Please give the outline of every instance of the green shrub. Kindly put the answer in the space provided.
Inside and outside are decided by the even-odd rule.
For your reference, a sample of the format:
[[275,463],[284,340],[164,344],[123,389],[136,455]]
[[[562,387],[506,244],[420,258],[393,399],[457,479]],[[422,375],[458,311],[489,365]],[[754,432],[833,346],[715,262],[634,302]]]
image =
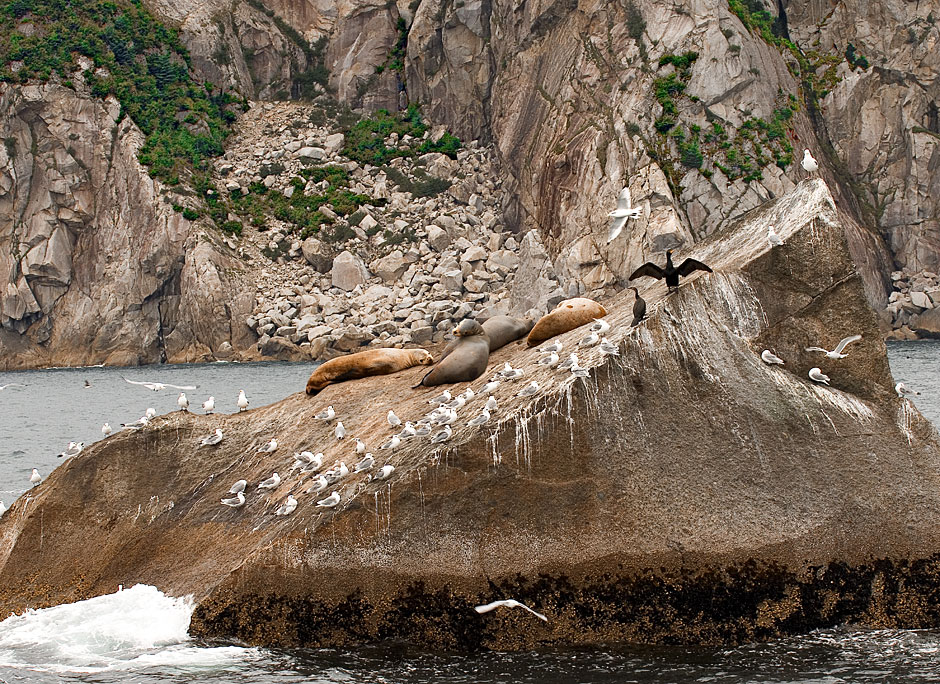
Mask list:
[[200,216],[199,212],[191,208],[187,207],[183,209],[182,214],[184,218],[188,220],[193,221],[199,218]]
[[241,235],[243,228],[242,222],[235,220],[230,220],[222,223],[220,227],[224,232],[231,234],[237,235]]

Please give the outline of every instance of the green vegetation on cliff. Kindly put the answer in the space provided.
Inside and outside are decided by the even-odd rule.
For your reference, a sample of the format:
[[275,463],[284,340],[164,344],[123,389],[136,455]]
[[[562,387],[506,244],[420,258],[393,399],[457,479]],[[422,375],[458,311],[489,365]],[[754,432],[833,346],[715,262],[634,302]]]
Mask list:
[[[232,107],[238,100],[225,92],[215,92],[194,80],[190,73],[189,56],[176,31],[159,23],[138,0],[12,0],[0,5],[0,81],[15,83],[56,80],[72,88],[79,79],[85,80],[93,95],[100,97],[115,96],[123,109],[147,136],[139,160],[149,167],[150,175],[174,185],[186,170],[207,168],[207,159],[222,154],[222,145],[236,116]],[[92,68],[82,69],[82,56],[93,63]]]
[[[370,117],[362,119],[350,127],[346,133],[343,154],[360,163],[378,166],[398,157],[410,157],[431,152],[440,152],[454,159],[461,146],[460,140],[449,133],[445,133],[438,141],[434,142],[430,139],[420,140],[428,129],[421,116],[417,106],[413,104],[404,111],[397,114],[392,114],[386,110],[380,110]],[[407,135],[419,142],[413,146],[405,146],[405,149],[386,147],[384,140],[394,133],[401,139]]]

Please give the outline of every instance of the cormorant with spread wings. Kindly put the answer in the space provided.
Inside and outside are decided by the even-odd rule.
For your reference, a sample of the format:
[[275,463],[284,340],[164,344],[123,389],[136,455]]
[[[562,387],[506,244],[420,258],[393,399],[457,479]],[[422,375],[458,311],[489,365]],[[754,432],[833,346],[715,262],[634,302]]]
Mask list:
[[686,276],[698,270],[712,272],[711,268],[705,264],[695,259],[687,258],[676,268],[672,262],[672,249],[666,251],[666,263],[664,268],[650,262],[646,262],[638,268],[630,275],[629,280],[645,276],[657,279],[664,279],[669,288],[677,288],[679,284],[679,277]]

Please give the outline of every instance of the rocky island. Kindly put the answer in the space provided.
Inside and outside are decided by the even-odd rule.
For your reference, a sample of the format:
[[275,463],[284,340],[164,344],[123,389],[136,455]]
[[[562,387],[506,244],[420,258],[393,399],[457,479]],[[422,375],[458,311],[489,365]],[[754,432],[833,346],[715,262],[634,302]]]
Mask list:
[[[849,622],[876,627],[937,627],[938,600],[940,442],[936,431],[907,400],[896,396],[878,324],[848,247],[846,217],[821,179],[810,179],[696,244],[687,253],[713,266],[714,273],[696,273],[670,294],[661,282],[640,286],[650,316],[633,328],[631,292],[604,301],[619,355],[602,357],[595,349],[580,351],[587,378],[535,364],[538,354],[520,342],[496,351],[475,389],[506,361],[542,388],[534,398],[516,397],[522,383],[504,382],[494,393],[500,407],[486,426],[464,427],[484,397],[471,399],[450,440],[438,445],[414,437],[387,455],[376,448],[393,432],[384,418],[389,408],[408,421],[424,414],[437,388],[411,389],[424,369],[328,386],[312,399],[300,391],[275,404],[233,415],[167,414],[141,430],[120,432],[72,457],[0,518],[0,613],[50,605],[113,591],[118,584],[149,583],[170,594],[195,596],[191,634],[268,645],[342,646],[397,639],[441,649],[526,648],[541,644],[646,643],[737,643]],[[333,436],[333,424],[313,419],[326,405],[395,472],[385,481],[354,472],[320,495],[305,493],[313,476],[292,468],[293,453],[308,449],[353,464],[354,446]],[[831,360],[804,349],[852,334],[863,336],[845,359]],[[498,599],[517,599],[549,618],[546,623],[523,611],[474,612],[474,606]],[[242,477],[249,483],[240,509],[218,503]],[[216,447],[198,447],[198,439],[220,427],[226,436]],[[341,497],[335,508],[318,507],[315,501],[334,489]],[[581,328],[556,338],[573,350],[584,333]],[[815,365],[832,378],[829,387],[806,377]],[[256,485],[276,471],[282,476],[276,488],[260,491]],[[786,364],[772,366],[761,361],[761,350],[772,349]],[[290,494],[299,502],[291,515],[274,515]],[[771,223],[785,244],[774,248],[766,237]],[[280,445],[272,454],[256,451],[274,436]]]

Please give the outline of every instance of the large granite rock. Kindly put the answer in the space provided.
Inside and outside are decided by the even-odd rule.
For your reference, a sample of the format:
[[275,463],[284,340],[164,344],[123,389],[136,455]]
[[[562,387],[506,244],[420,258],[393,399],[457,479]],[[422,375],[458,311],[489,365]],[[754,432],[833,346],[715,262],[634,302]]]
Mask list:
[[112,98],[103,102],[60,86],[13,86],[0,83],[0,136],[6,141],[0,150],[0,284],[0,368],[58,365],[120,364],[211,360],[224,342],[240,354],[249,354],[255,337],[244,321],[254,303],[246,283],[248,277],[244,266],[220,240],[173,210],[160,183],[151,179],[136,157],[144,137]]
[[[511,385],[498,389],[499,413],[484,429],[455,428],[453,438],[438,447],[414,438],[386,458],[397,467],[388,482],[353,474],[331,488],[343,497],[335,509],[317,508],[307,477],[290,468],[293,453],[317,445],[328,464],[351,454],[313,414],[332,402],[348,430],[374,445],[387,438],[386,410],[417,419],[439,388],[411,389],[426,369],[332,385],[313,400],[299,391],[276,404],[232,416],[170,413],[140,431],[118,433],[69,460],[12,505],[0,521],[0,615],[111,592],[120,583],[147,582],[173,595],[193,594],[198,605],[190,629],[195,636],[233,638],[256,644],[334,646],[399,638],[438,648],[527,648],[540,644],[587,644],[603,642],[730,643],[778,636],[846,622],[882,627],[940,626],[940,532],[936,524],[940,451],[937,432],[908,401],[896,397],[882,341],[826,186],[812,180],[689,252],[713,266],[715,273],[693,275],[672,295],[661,282],[640,282],[651,316],[632,329],[631,293],[605,302],[620,357],[581,352],[591,377],[581,380],[533,364],[532,353],[509,346],[491,355],[491,369],[510,361],[544,388],[535,399],[520,399]],[[281,486],[263,495],[250,485],[245,506],[237,511],[218,504],[235,480],[257,481],[280,471]],[[863,335],[848,359],[833,363],[803,350],[809,343],[829,344],[848,331]],[[520,610],[477,615],[472,606],[499,598],[519,599],[550,618],[545,624]],[[196,439],[218,426],[227,436],[217,448],[196,448]],[[816,364],[832,377],[831,388],[810,383],[805,373]],[[272,514],[290,492],[301,502],[288,518]],[[766,222],[774,222],[786,245],[771,250],[766,239]],[[784,367],[765,365],[758,355],[768,347],[787,361]],[[272,455],[253,453],[274,434],[282,446]],[[584,333],[575,329],[561,338],[570,349]],[[479,396],[462,413],[473,414],[484,401]]]

